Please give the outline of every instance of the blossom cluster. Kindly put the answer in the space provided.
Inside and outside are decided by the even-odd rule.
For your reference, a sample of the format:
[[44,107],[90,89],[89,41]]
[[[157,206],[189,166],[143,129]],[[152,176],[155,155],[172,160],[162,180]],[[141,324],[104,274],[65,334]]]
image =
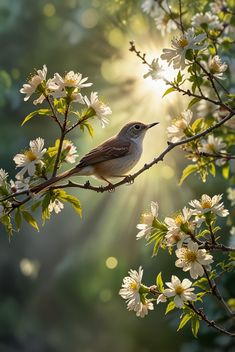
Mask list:
[[87,107],[101,122],[103,128],[108,122],[107,116],[109,116],[112,112],[109,106],[105,105],[102,101],[99,100],[97,92],[91,92],[90,98],[81,94],[81,89],[91,87],[92,83],[87,83],[88,77],[83,78],[81,73],[76,73],[72,70],[68,72],[62,77],[59,73],[55,73],[53,78],[49,78],[47,81],[47,66],[44,64],[42,69],[36,70],[36,73],[31,76],[27,83],[23,84],[23,86],[20,90],[21,93],[26,95],[24,99],[26,102],[34,93],[39,97],[32,102],[36,105],[43,103],[45,99],[52,97],[55,99],[65,98],[69,102],[77,102],[83,105],[86,105]]
[[[207,194],[203,194],[200,199],[196,199],[189,202],[189,207],[185,207],[172,217],[166,217],[162,223],[158,214],[159,206],[157,202],[151,202],[151,211],[144,213],[141,217],[142,222],[136,226],[139,231],[136,237],[138,239],[145,238],[148,243],[156,241],[159,247],[172,251],[175,246],[175,266],[182,269],[182,271],[189,274],[191,278],[195,280],[208,274],[212,269],[211,265],[215,262],[212,254],[205,248],[204,244],[210,240],[214,241],[214,227],[217,217],[226,217],[230,214],[224,206],[221,194],[211,197]],[[138,273],[132,270],[129,272],[130,276],[124,278],[122,288],[119,293],[127,302],[127,308],[136,312],[136,316],[146,316],[148,309],[153,310],[153,299],[147,298],[154,292],[157,296],[156,303],[167,302],[172,296],[176,308],[183,308],[187,302],[197,300],[197,296],[194,292],[193,282],[186,278],[181,281],[177,276],[172,275],[171,282],[165,282],[166,288],[163,283],[158,287],[157,291],[150,287],[145,286],[142,282],[143,274],[142,268],[140,268]]]

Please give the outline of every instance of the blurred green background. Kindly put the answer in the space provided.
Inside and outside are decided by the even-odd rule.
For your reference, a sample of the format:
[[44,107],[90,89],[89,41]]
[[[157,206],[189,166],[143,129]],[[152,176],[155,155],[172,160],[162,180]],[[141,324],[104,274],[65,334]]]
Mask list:
[[[118,293],[123,278],[130,268],[137,269],[140,263],[145,270],[144,283],[149,284],[154,282],[156,273],[163,270],[163,277],[168,281],[174,267],[174,257],[169,263],[169,257],[160,255],[151,259],[151,248],[145,246],[144,241],[136,241],[136,228],[141,212],[148,208],[151,200],[158,200],[163,217],[185,205],[190,199],[203,193],[224,192],[225,186],[221,179],[203,185],[195,178],[191,178],[179,189],[178,182],[184,163],[182,152],[177,151],[166,157],[165,161],[138,177],[133,185],[120,187],[113,193],[99,194],[89,191],[75,191],[82,203],[84,216],[81,221],[69,206],[58,216],[53,215],[51,220],[37,233],[27,226],[13,236],[11,243],[1,227],[0,284],[0,352],[104,352],[197,351],[215,351],[213,345],[221,352],[229,343],[226,339],[216,336],[204,326],[198,341],[194,341],[188,329],[180,333],[176,332],[177,321],[173,315],[164,318],[164,307],[159,306],[144,319],[138,319],[133,312],[129,313]],[[78,147],[80,156],[116,132],[128,121],[139,120],[148,123],[160,120],[160,125],[150,131],[145,140],[143,157],[136,169],[159,153],[166,145],[166,128],[170,119],[187,106],[187,101],[173,94],[161,99],[165,86],[143,78],[146,69],[129,49],[129,40],[135,40],[137,46],[153,58],[169,43],[169,38],[162,39],[149,18],[141,13],[139,1],[112,0],[108,1],[94,0],[37,0],[0,0],[0,32],[1,44],[0,67],[0,157],[1,165],[14,179],[15,171],[12,157],[27,145],[30,140],[42,136],[48,148],[59,134],[52,122],[42,118],[36,119],[22,128],[20,124],[25,115],[33,110],[32,102],[25,104],[19,90],[32,70],[46,64],[51,77],[56,71],[62,74],[67,70],[73,70],[89,77],[89,81],[94,83],[92,89],[98,92],[113,111],[109,126],[104,130],[95,122],[96,133],[93,139],[76,130],[70,138]]]

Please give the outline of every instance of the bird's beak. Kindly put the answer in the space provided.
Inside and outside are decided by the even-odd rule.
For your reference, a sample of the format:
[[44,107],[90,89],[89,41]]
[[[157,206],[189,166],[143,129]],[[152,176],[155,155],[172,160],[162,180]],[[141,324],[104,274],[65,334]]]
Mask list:
[[155,122],[147,125],[147,129],[149,129],[155,126],[155,125],[159,124],[159,122]]

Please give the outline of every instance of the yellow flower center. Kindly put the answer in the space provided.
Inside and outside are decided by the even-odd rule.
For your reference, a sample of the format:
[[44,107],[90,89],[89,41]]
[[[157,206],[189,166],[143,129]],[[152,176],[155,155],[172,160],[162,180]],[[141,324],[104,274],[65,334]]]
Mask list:
[[137,290],[137,283],[136,282],[132,282],[130,285],[131,289],[133,290]]
[[188,44],[189,43],[187,39],[183,37],[178,40],[178,44],[181,48],[185,48]]
[[184,292],[184,288],[181,286],[177,286],[175,289],[175,291],[176,295],[180,295]]
[[75,85],[76,84],[76,80],[72,78],[66,78],[66,76],[64,80],[65,84],[70,85]]
[[211,200],[207,199],[201,201],[201,205],[203,209],[208,209],[212,207],[212,203]]
[[175,219],[176,224],[179,225],[183,224],[183,219],[182,215],[179,214]]
[[195,262],[197,258],[197,256],[195,252],[188,250],[187,250],[184,255],[184,257],[185,261],[189,263],[190,262]]
[[177,127],[183,130],[187,127],[187,125],[183,119],[180,119],[175,122],[176,127]]
[[36,160],[37,158],[37,157],[31,150],[27,150],[27,152],[26,150],[24,154],[26,157],[30,162]]

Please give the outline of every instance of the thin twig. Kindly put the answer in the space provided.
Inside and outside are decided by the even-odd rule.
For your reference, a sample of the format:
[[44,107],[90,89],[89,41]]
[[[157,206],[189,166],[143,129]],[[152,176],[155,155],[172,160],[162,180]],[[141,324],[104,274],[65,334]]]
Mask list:
[[230,317],[231,316],[235,316],[235,314],[230,308],[227,304],[226,302],[220,293],[217,286],[215,282],[210,279],[209,274],[205,266],[203,266],[204,272],[208,282],[209,286],[210,286],[212,295],[214,295],[216,297],[226,310]]
[[64,121],[61,130],[61,135],[60,139],[57,153],[56,158],[52,175],[52,177],[54,177],[56,176],[59,165],[61,153],[62,152],[62,148],[64,140],[66,134],[66,130],[68,115],[69,107],[69,103],[67,103],[64,117]]
[[218,98],[220,103],[222,103],[222,101],[219,93],[214,83],[213,78],[213,77],[205,68],[195,57],[194,59],[195,63],[201,68],[208,78],[211,83],[212,87],[214,90]]
[[51,102],[49,97],[47,96],[46,95],[46,99],[51,109],[52,113],[52,115],[50,117],[59,125],[60,129],[62,129],[62,125],[61,125],[60,121],[59,121],[54,108]]
[[209,318],[207,317],[203,311],[203,309],[198,309],[190,302],[189,301],[186,305],[195,313],[204,321],[210,326],[222,333],[231,337],[235,337],[235,333],[234,332],[230,332],[221,327],[216,324],[215,323],[213,320],[209,320]]
[[179,13],[180,17],[179,15],[180,23],[180,27],[183,34],[184,34],[184,28],[182,18],[182,5],[181,0],[179,0]]

